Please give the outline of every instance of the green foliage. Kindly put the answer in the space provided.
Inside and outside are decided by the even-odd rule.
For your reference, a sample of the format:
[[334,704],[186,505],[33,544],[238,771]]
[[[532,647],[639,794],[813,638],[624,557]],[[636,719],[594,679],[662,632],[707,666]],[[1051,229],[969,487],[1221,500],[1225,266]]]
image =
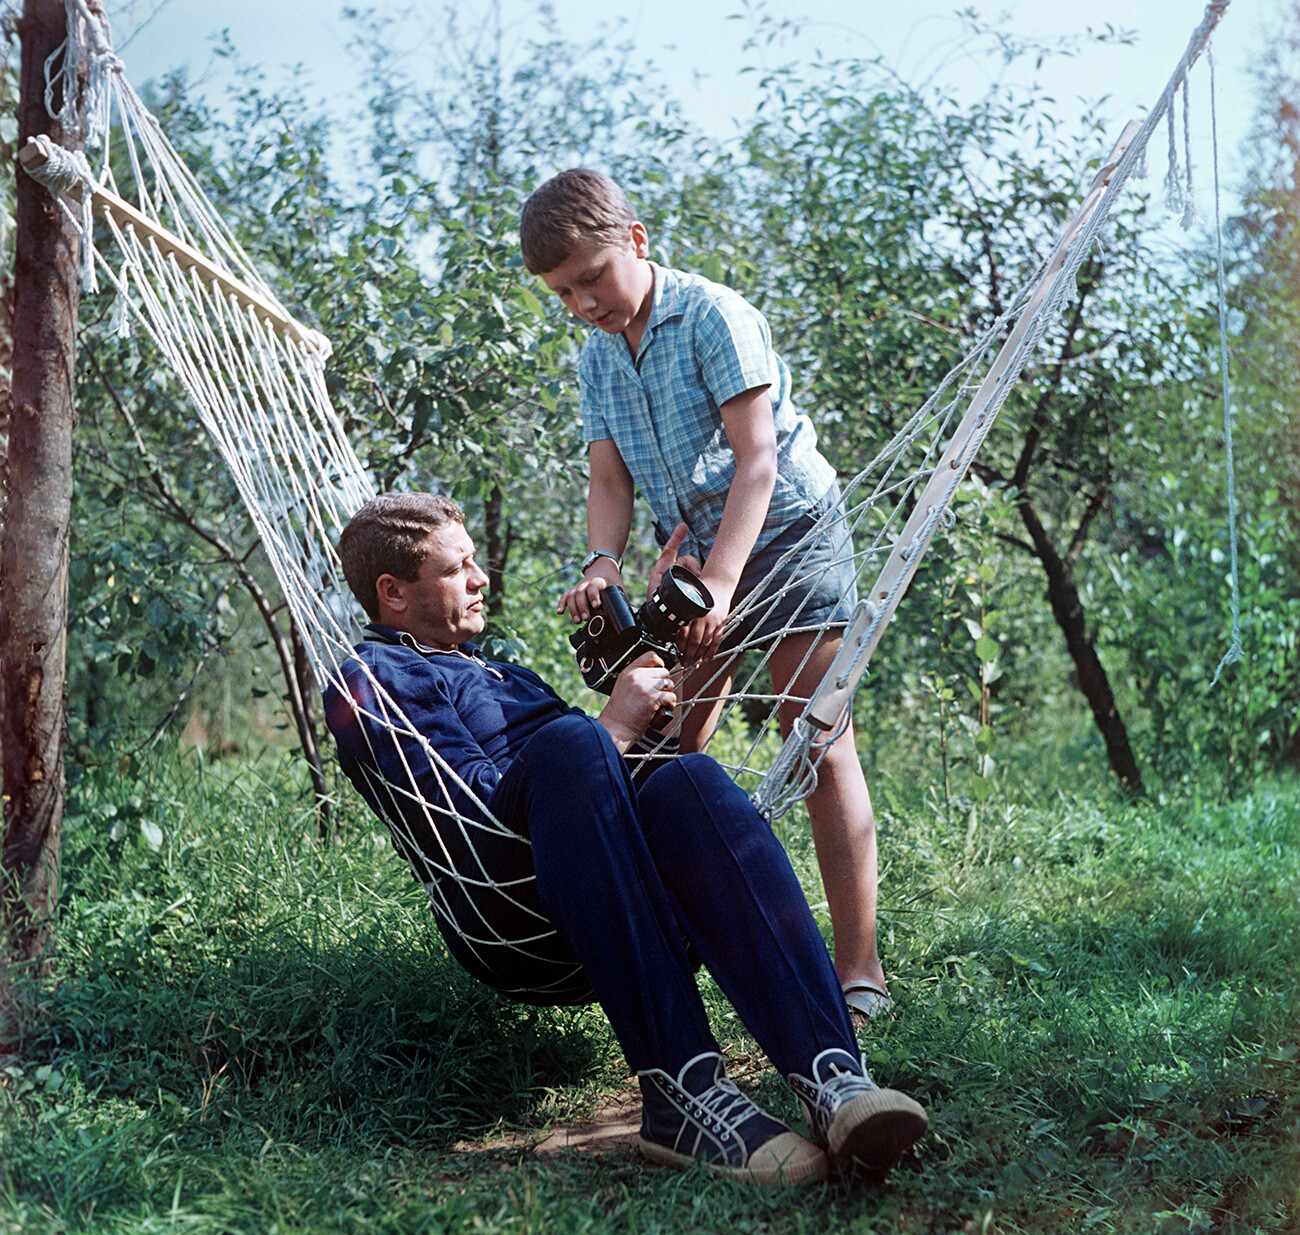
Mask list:
[[[524,275],[513,228],[520,204],[545,167],[574,161],[615,129],[627,136],[626,156],[655,151],[647,164],[667,166],[658,139],[673,149],[683,130],[635,87],[650,76],[594,49],[548,43],[521,48],[512,67],[482,53],[477,31],[452,21],[431,96],[399,67],[395,28],[358,17],[358,47],[390,67],[375,88],[373,157],[360,184],[338,173],[329,155],[333,134],[293,87],[271,92],[258,71],[241,70],[235,93],[221,112],[197,99],[179,77],[162,82],[152,100],[162,124],[226,220],[291,312],[326,331],[335,346],[325,380],[352,441],[379,490],[429,488],[451,492],[465,504],[493,585],[489,599],[496,634],[518,641],[535,594],[510,607],[512,580],[552,572],[582,545],[579,461],[583,454],[571,376],[576,326]],[[88,304],[79,405],[89,410],[88,447],[79,457],[76,539],[84,547],[73,582],[73,607],[94,629],[74,651],[75,710],[96,739],[99,717],[134,718],[147,732],[185,690],[137,692],[138,683],[164,664],[175,683],[197,675],[187,704],[210,734],[223,699],[248,697],[235,661],[247,657],[268,677],[281,666],[240,634],[251,606],[230,588],[243,562],[260,588],[277,595],[230,483],[146,339],[123,343],[112,331],[111,296]],[[120,565],[142,544],[165,544],[189,565],[184,580],[148,568],[149,552],[129,572]],[[615,82],[626,88],[599,113],[589,105]],[[576,66],[566,77],[539,76],[537,64]],[[106,648],[102,619],[111,613],[118,623]],[[254,731],[270,732],[263,715],[244,718]],[[120,676],[105,674],[109,654]]]
[[[70,639],[77,759],[67,820],[61,936],[16,1054],[0,1059],[0,1230],[93,1232],[681,1230],[1294,1231],[1300,1166],[1300,1000],[1296,785],[1267,775],[1294,740],[1296,662],[1294,162],[1268,158],[1233,271],[1249,417],[1242,422],[1244,660],[1209,687],[1227,630],[1226,549],[1213,365],[1214,317],[1173,266],[1153,262],[1134,197],[986,447],[987,468],[917,577],[857,705],[882,834],[882,940],[899,1012],[863,1035],[872,1071],[927,1101],[932,1131],[883,1190],[759,1195],[695,1173],[654,1170],[627,1158],[536,1160],[526,1147],[552,1124],[584,1114],[624,1078],[600,1012],[520,1009],[475,986],[448,960],[419,891],[350,795],[337,848],[318,849],[300,767],[271,754],[245,764],[114,757],[133,717],[165,714],[202,663],[217,750],[277,736],[246,702],[264,688],[265,637],[230,591],[229,560],[180,531],[155,478],[244,561],[252,545],[229,486],[145,345],[111,337],[108,302],[87,305]],[[651,225],[656,254],[737,286],[767,311],[829,454],[852,472],[913,408],[1038,260],[1100,138],[1091,119],[1060,125],[1044,98],[994,95],[972,107],[913,93],[865,62],[775,73],[767,106],[741,148],[724,155],[684,129],[653,74],[603,46],[530,45],[511,63],[453,19],[431,85],[416,85],[377,18],[360,19],[358,49],[377,67],[370,162],[345,181],[330,163],[331,133],[300,99],[245,73],[231,118],[220,118],[173,80],[157,96],[164,125],[288,304],[335,339],[329,384],[357,446],[382,487],[440,486],[469,498],[475,535],[511,566],[493,627],[499,653],[521,657],[580,697],[555,599],[582,534],[571,327],[519,269],[512,227],[523,193],[557,166],[592,161],[622,176]],[[1043,482],[1032,495],[1058,544],[1078,542],[1081,591],[1163,791],[1137,805],[1116,803],[1004,487],[1028,458]],[[708,1006],[741,1080],[793,1121],[800,1113],[709,983]],[[797,811],[781,833],[814,904],[821,894],[812,845]],[[1294,115],[1280,76],[1276,148],[1294,154]]]
[[[755,288],[795,373],[804,405],[814,410],[822,447],[845,475],[866,464],[930,395],[974,338],[1009,308],[1013,292],[1032,286],[1052,240],[1078,203],[1073,189],[1098,162],[1099,127],[1088,113],[1068,125],[1057,120],[1050,99],[995,90],[970,107],[938,93],[918,95],[870,60],[788,70],[774,79],[772,108],[749,136],[750,174],[758,177],[753,231],[763,267]],[[1104,254],[1084,262],[1076,295],[1064,305],[982,449],[973,471],[986,484],[1013,491],[1031,535],[1003,523],[996,546],[958,569],[984,571],[1042,592],[1009,558],[1023,551],[1055,594],[1077,589],[1073,572],[1096,568],[1080,554],[1109,495],[1132,473],[1147,472],[1185,429],[1166,418],[1158,383],[1187,381],[1207,328],[1204,319],[1171,320],[1168,307],[1186,299],[1180,281],[1159,264],[1142,230],[1144,201],[1133,196],[1112,213]],[[919,668],[916,645],[892,636],[876,654],[875,678],[894,696]],[[1054,635],[1035,618],[1017,630],[1016,646],[1042,655],[1024,680],[1056,673]],[[946,628],[954,614],[913,586],[905,602],[913,628]],[[986,747],[976,759],[988,759],[997,733],[975,713],[970,740]],[[931,665],[933,703],[946,710],[949,670]],[[993,784],[976,768],[969,792],[987,797]]]
[[[16,1053],[0,1060],[0,1230],[141,1233],[183,1225],[194,1232],[487,1231],[881,1230],[1096,1231],[1291,1231],[1297,1221],[1294,1175],[1300,1164],[1300,1003],[1297,786],[1284,780],[1222,804],[1185,793],[1136,806],[1004,788],[963,835],[930,809],[919,787],[876,785],[884,858],[880,928],[898,1012],[861,1035],[874,1075],[917,1095],[931,1111],[930,1131],[882,1189],[835,1184],[764,1194],[697,1173],[649,1167],[627,1153],[537,1158],[528,1147],[627,1085],[617,1051],[599,1011],[522,1009],[473,984],[446,958],[423,897],[373,821],[349,810],[343,844],[320,850],[290,762],[209,765],[165,756],[145,776],[86,777],[72,793],[56,971]],[[736,1076],[780,1115],[799,1121],[795,1101],[707,980],[705,999]],[[807,829],[789,822],[781,835],[814,902],[820,891]]]
[[774,322],[789,361],[819,418],[831,459],[845,472],[855,471],[928,396],[964,349],[962,340],[974,316],[988,309],[968,270],[957,266],[969,259],[960,233],[967,149],[987,139],[987,116],[929,109],[867,62],[842,62],[811,81],[781,81],[782,90],[795,97],[750,134],[750,158],[765,180],[759,229],[768,256],[756,294]]
[[1300,197],[1300,74],[1295,70],[1300,43],[1300,8],[1292,1],[1278,5],[1278,26],[1258,62],[1257,118],[1248,173],[1245,210],[1231,236],[1237,251],[1229,253],[1239,273],[1231,290],[1240,318],[1232,359],[1232,377],[1240,405],[1250,408],[1238,427],[1246,450],[1285,509],[1294,513],[1300,500],[1300,426],[1294,413],[1300,393]]
[[[203,584],[198,564],[190,559],[175,560],[173,545],[138,528],[119,528],[119,537],[99,536],[70,564],[70,585],[82,603],[68,630],[90,661],[129,681],[150,677],[158,670],[178,676],[185,656],[201,646],[214,623],[207,603],[197,590]],[[142,633],[128,642],[127,635],[134,630]]]
[[[55,1066],[112,1105],[148,1088],[162,1111],[193,1119],[199,1142],[229,1121],[273,1131],[288,1115],[305,1145],[329,1146],[350,1135],[385,1142],[436,1142],[504,1118],[569,1055],[579,1063],[589,1058],[581,1011],[540,1011],[508,1005],[472,983],[446,956],[421,891],[391,852],[385,834],[366,817],[342,849],[323,852],[314,845],[311,812],[296,805],[300,769],[280,759],[227,776],[221,768],[177,760],[154,767],[155,776],[132,783],[112,774],[83,778],[74,789],[66,822],[60,978],[44,1011],[90,1053]],[[509,1065],[491,1052],[502,1049],[513,1057]]]
[[[338,137],[292,86],[276,91],[245,65],[223,110],[204,105],[180,78],[162,82],[153,100],[165,128],[287,305],[334,339],[327,384],[352,439],[380,489],[436,487],[461,497],[492,578],[491,633],[555,668],[569,665],[563,630],[547,614],[583,541],[581,445],[573,365],[581,332],[520,268],[514,225],[524,194],[559,165],[591,161],[621,176],[650,225],[655,255],[733,284],[765,310],[826,452],[845,475],[863,465],[1036,269],[1105,139],[1090,112],[1073,119],[1040,93],[996,90],[973,104],[910,89],[869,60],[790,66],[770,75],[764,105],[742,141],[723,151],[687,129],[653,69],[608,43],[567,44],[553,34],[516,46],[501,38],[499,7],[472,20],[449,9],[438,57],[419,65],[401,49],[403,25],[358,15],[356,50],[374,67],[369,140],[343,173],[333,158]],[[1146,200],[1130,196],[979,456],[979,482],[1020,492],[1087,603],[1087,636],[1114,667],[1118,695],[1143,752],[1165,769],[1165,747],[1197,699],[1196,670],[1175,652],[1129,657],[1185,607],[1177,572],[1142,575],[1149,555],[1176,532],[1152,475],[1179,473],[1177,501],[1189,511],[1221,511],[1213,372],[1216,332],[1206,273],[1160,258],[1147,232]],[[260,587],[275,591],[230,486],[145,342],[115,339],[108,300],[87,305],[73,589],[73,710],[97,740],[110,741],[101,717],[133,718],[146,733],[193,682],[186,705],[209,731],[226,698],[254,699],[246,680],[280,672],[231,580],[231,560],[247,561]],[[900,711],[929,740],[957,740],[972,779],[944,791],[945,801],[995,793],[987,763],[1023,762],[1014,745],[1046,726],[1077,732],[1061,642],[1042,599],[1041,552],[1011,522],[967,523],[943,583],[920,576],[877,656],[862,724],[890,723]],[[1233,724],[1251,727],[1226,744],[1197,743],[1198,757],[1230,758],[1253,775],[1283,752],[1286,661],[1260,671],[1270,686],[1228,678]],[[1270,356],[1288,356],[1285,332],[1263,329],[1288,285],[1285,259],[1267,267],[1261,246],[1242,245],[1235,277],[1251,343],[1266,337]],[[1283,511],[1294,480],[1247,427],[1254,499],[1274,492]],[[1285,383],[1253,370],[1250,404],[1281,425],[1289,405]],[[1259,523],[1275,525],[1260,560],[1296,559],[1291,521],[1256,504]],[[1258,210],[1275,258],[1289,242],[1262,187]],[[228,728],[231,744],[246,744],[239,725],[275,739],[268,713],[255,709]],[[1282,629],[1291,593],[1276,579],[1259,596]],[[648,563],[651,540],[643,523],[633,529],[632,570]],[[979,637],[998,640],[997,662],[970,658]],[[1000,593],[992,606],[970,598],[982,586]],[[201,533],[220,533],[228,553],[214,551]],[[1011,55],[1026,50],[982,30]],[[169,579],[166,556],[188,569]],[[157,500],[161,477],[175,505]]]
[[938,664],[913,667],[938,719],[945,813],[951,816],[952,798],[949,757],[965,755],[970,797],[977,806],[986,802],[994,792],[999,762],[994,753],[1005,741],[1008,722],[1013,722],[1022,705],[1003,698],[1003,644],[1021,624],[1008,621],[1007,605],[1016,606],[1016,597],[1008,593],[1004,555],[998,549],[997,536],[1008,528],[1015,516],[1005,496],[971,479],[953,501],[953,525],[936,552],[941,560],[950,553],[953,569],[938,603],[943,633]]
[[[1195,778],[1204,783],[1210,768],[1229,783],[1250,783],[1263,769],[1275,765],[1295,738],[1300,697],[1299,595],[1287,555],[1296,542],[1292,519],[1266,500],[1262,516],[1245,509],[1238,529],[1242,660],[1224,668],[1216,685],[1216,670],[1229,645],[1232,615],[1227,526],[1195,506],[1171,499],[1164,543],[1122,555],[1115,567],[1116,626],[1130,632],[1127,647],[1138,697],[1147,714],[1141,736],[1150,762],[1166,776]],[[1161,487],[1172,496],[1174,485],[1166,476]]]
[[[957,493],[951,525],[941,527],[873,663],[872,673],[856,701],[855,718],[868,767],[882,775],[932,786],[936,807],[946,819],[964,824],[971,810],[1013,785],[1039,784],[1044,792],[1054,791],[1050,777],[1060,770],[1059,751],[1067,746],[1085,752],[1087,760],[1097,760],[1068,678],[1068,662],[1056,628],[1040,600],[1041,584],[1028,555],[1007,552],[1005,545],[1019,527],[1013,502],[1004,488],[990,488],[972,476]],[[1077,785],[1078,769],[1071,769],[1070,782]]]

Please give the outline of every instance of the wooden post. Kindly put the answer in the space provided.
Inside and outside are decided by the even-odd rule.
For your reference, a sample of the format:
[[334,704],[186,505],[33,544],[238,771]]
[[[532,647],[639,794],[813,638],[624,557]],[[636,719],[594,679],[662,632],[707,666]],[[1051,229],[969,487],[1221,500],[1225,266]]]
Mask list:
[[[13,370],[3,534],[0,538],[0,769],[3,791],[3,842],[0,846],[0,1043],[17,1031],[11,981],[21,966],[41,959],[50,939],[57,904],[64,783],[62,739],[76,323],[79,304],[79,237],[56,200],[27,176],[17,177]],[[52,132],[66,148],[79,148],[83,133],[64,131],[45,111],[45,62],[65,40],[66,20],[63,0],[26,0],[21,21],[20,141],[41,131]]]

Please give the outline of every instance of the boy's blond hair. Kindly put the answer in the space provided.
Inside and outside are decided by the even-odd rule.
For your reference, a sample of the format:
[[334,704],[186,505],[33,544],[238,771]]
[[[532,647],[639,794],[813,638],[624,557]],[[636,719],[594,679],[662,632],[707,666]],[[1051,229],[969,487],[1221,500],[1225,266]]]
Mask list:
[[629,226],[638,219],[626,196],[616,182],[602,173],[585,168],[571,168],[556,175],[539,186],[524,203],[520,219],[520,243],[525,266],[533,275],[545,275],[564,263],[580,241],[591,239],[610,245],[619,243],[627,237]]
[[358,510],[341,532],[339,544],[339,556],[348,585],[372,621],[379,620],[377,581],[382,574],[390,574],[409,582],[415,581],[429,553],[429,536],[449,523],[463,523],[463,511],[457,503],[443,495],[428,493],[389,493],[375,497]]

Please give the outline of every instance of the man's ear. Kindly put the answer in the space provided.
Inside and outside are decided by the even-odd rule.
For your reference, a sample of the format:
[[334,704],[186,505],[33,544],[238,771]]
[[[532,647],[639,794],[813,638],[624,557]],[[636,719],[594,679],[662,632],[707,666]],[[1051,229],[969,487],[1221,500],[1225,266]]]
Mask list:
[[391,573],[380,574],[376,582],[376,591],[378,603],[381,613],[402,614],[408,606],[404,582]]

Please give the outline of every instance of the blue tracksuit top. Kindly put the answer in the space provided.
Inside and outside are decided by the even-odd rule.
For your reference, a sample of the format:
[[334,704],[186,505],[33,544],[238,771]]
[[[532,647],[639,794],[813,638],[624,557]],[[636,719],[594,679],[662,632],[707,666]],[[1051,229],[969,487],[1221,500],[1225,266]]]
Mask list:
[[[428,868],[402,843],[404,831],[437,866],[446,866],[448,848],[455,865],[462,836],[458,827],[440,828],[437,840],[430,827],[449,810],[478,821],[484,814],[464,790],[440,774],[414,735],[419,733],[485,806],[507,768],[531,736],[544,725],[564,715],[584,713],[564,702],[535,672],[514,664],[485,661],[474,643],[462,645],[462,654],[425,649],[411,637],[386,626],[370,624],[352,659],[343,662],[342,674],[356,709],[331,681],[324,693],[326,722],[336,742],[342,769],[375,812],[389,822],[397,850],[417,867]],[[363,662],[396,707],[386,706],[358,662]],[[404,790],[414,780],[418,797],[434,809],[429,813]],[[396,735],[382,719],[389,716]]]

